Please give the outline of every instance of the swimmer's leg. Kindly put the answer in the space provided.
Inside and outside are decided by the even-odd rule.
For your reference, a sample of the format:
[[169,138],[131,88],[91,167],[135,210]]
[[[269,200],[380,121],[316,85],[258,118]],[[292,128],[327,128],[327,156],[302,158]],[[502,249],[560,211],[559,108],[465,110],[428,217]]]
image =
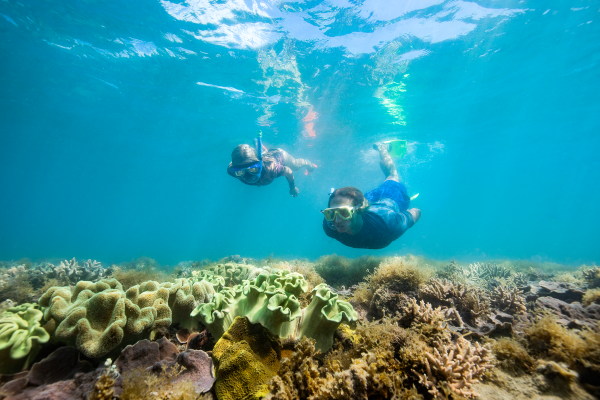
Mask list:
[[380,154],[380,166],[387,180],[392,180],[398,182],[401,180],[398,174],[394,163],[388,151],[388,143],[378,143],[373,146]]
[[284,150],[280,150],[283,155],[284,159],[284,165],[289,167],[292,171],[296,171],[302,167],[306,165],[307,170],[311,172],[317,167],[308,160],[299,158],[295,159],[288,153]]

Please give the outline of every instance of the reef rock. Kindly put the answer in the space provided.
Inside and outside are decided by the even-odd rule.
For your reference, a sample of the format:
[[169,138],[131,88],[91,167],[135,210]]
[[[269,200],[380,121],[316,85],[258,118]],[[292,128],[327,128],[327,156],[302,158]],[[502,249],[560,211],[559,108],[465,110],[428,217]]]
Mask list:
[[569,327],[575,328],[584,326],[595,327],[600,319],[600,304],[592,304],[586,307],[584,307],[581,303],[577,302],[568,303],[552,297],[539,297],[536,302],[537,307],[550,311],[558,317],[558,322]]
[[538,285],[530,285],[530,293],[528,294],[527,301],[535,301],[536,299],[529,297],[532,295],[539,297],[552,297],[568,303],[577,302],[581,302],[584,294],[585,290],[571,283],[563,282],[539,281]]
[[185,352],[179,353],[174,361],[168,362],[164,361],[155,363],[152,367],[148,368],[151,372],[161,373],[166,370],[174,369],[179,372],[171,382],[176,383],[185,380],[191,380],[194,385],[196,394],[208,392],[212,387],[216,379],[213,373],[213,363],[211,358],[206,352],[199,350],[186,350]]

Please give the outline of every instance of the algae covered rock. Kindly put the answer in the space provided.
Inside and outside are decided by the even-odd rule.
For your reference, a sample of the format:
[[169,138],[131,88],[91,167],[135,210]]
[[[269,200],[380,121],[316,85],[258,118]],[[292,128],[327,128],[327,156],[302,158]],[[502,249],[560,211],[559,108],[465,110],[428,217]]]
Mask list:
[[246,316],[251,323],[259,323],[272,333],[282,338],[299,338],[306,336],[317,339],[317,348],[324,351],[331,347],[334,331],[341,322],[352,322],[357,320],[358,316],[349,303],[342,301],[324,284],[319,285],[313,289],[313,300],[307,308],[302,310],[297,296],[307,291],[309,285],[300,274],[273,269],[265,270],[253,279],[231,288],[223,288],[220,292],[215,294],[213,301],[199,306],[192,312],[192,316],[197,316],[215,338],[220,338],[238,316]]
[[279,340],[266,329],[259,324],[251,324],[247,318],[237,317],[227,331],[218,341],[213,350],[213,359],[215,364],[216,376],[215,390],[219,400],[256,399],[263,397],[268,393],[267,382],[279,371],[279,360],[281,356],[281,346]]
[[36,309],[34,304],[23,304],[19,306],[10,308],[1,315],[0,322],[0,373],[7,374],[18,372],[29,366],[41,348],[42,344],[48,342],[50,337],[47,331],[40,325],[43,315],[42,311]]

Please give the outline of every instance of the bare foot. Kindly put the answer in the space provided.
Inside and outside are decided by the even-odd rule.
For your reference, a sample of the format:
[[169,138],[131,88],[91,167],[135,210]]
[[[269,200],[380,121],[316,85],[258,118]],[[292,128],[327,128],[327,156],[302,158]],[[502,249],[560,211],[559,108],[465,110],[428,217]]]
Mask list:
[[415,224],[421,217],[421,210],[416,208],[406,210],[412,215]]

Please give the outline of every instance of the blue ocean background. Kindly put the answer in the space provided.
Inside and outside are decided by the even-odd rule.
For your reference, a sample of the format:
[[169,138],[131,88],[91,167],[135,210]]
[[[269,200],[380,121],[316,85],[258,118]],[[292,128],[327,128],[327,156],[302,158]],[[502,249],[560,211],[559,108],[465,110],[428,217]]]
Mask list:
[[[0,259],[86,258],[118,263],[145,255],[165,264],[238,254],[248,257],[314,258],[333,253],[353,257],[365,254],[418,254],[429,258],[466,260],[519,259],[579,265],[600,262],[600,2],[585,0],[563,1],[321,0],[304,1],[196,0],[135,0],[106,2],[94,0],[1,0],[0,5]],[[410,152],[396,164],[411,194],[420,194],[412,205],[422,210],[422,219],[391,246],[379,251],[349,249],[324,235],[321,224],[330,188],[352,185],[368,192],[384,181],[372,143],[397,138],[407,139]],[[261,129],[266,147],[279,147],[319,165],[308,177],[300,171],[295,174],[300,197],[291,198],[284,178],[260,188],[243,185],[225,173],[234,146],[250,142]]]

